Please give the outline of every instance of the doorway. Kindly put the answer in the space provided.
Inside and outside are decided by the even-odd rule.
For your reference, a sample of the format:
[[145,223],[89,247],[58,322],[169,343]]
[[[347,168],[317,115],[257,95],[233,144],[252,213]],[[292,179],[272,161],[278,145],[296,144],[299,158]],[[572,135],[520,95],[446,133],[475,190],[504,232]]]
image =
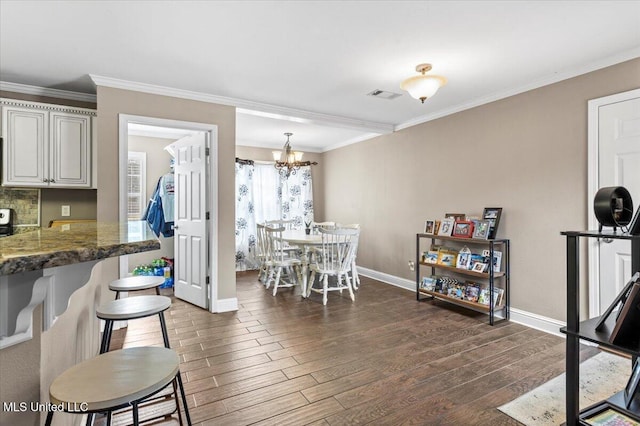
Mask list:
[[[217,153],[217,126],[208,124],[120,114],[119,119],[119,215],[121,223],[129,220],[129,190],[127,182],[129,151],[129,126],[146,126],[174,134],[176,139],[187,139],[195,135],[203,142],[200,159],[202,170],[199,182],[201,198],[198,200],[203,212],[201,216],[200,233],[195,239],[201,244],[200,255],[196,257],[190,256],[178,256],[178,250],[174,251],[175,260],[174,271],[191,271],[195,268],[203,272],[199,276],[189,277],[190,283],[183,279],[182,286],[193,284],[198,290],[195,294],[192,287],[186,291],[176,289],[176,296],[186,301],[214,312],[224,311],[216,304],[218,291],[217,266],[218,240],[215,226],[209,226],[210,223],[216,224],[218,215],[217,202],[217,185],[212,181],[217,175],[218,158]],[[123,255],[120,259],[120,276],[127,276],[129,272],[129,258]],[[191,187],[182,185],[183,198],[191,198]],[[176,181],[176,192],[181,191],[180,184]],[[193,268],[185,262],[198,262]],[[174,238],[173,241],[185,241],[185,238]],[[192,145],[190,152],[196,150]],[[183,201],[183,205],[192,205]],[[184,230],[189,226],[182,226]],[[164,145],[157,148],[163,149]],[[181,206],[176,206],[178,211]]]
[[[597,229],[598,224],[593,211],[593,198],[599,188],[611,186],[624,186],[631,194],[635,209],[640,203],[640,128],[640,88],[630,91],[592,100],[588,104],[588,210],[589,214],[588,225],[589,229]],[[589,317],[593,318],[602,314],[631,277],[631,246],[627,240],[589,239]]]

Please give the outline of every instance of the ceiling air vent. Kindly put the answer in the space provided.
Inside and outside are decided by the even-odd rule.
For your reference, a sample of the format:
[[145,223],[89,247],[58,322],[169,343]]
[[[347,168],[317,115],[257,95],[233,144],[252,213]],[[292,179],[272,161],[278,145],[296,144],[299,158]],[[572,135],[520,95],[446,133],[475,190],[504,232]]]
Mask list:
[[391,100],[401,96],[401,94],[387,91],[379,90],[381,89],[376,89],[366,95],[369,96],[375,97],[377,98]]

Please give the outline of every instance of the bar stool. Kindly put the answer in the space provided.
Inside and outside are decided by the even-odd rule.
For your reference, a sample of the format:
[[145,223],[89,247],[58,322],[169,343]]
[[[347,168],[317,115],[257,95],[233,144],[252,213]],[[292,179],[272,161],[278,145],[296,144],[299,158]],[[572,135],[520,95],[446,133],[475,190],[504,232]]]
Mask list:
[[116,292],[116,299],[119,299],[120,292],[124,292],[141,290],[153,288],[155,287],[156,294],[160,295],[159,286],[163,284],[165,281],[164,277],[160,276],[131,276],[112,281],[109,285],[109,289]]
[[107,352],[110,344],[114,321],[123,321],[151,316],[157,314],[159,317],[165,347],[170,348],[164,313],[171,305],[171,299],[165,296],[147,295],[114,300],[99,306],[96,310],[96,314],[99,319],[105,320],[105,327],[100,348],[100,354]]
[[[158,347],[133,347],[102,354],[69,368],[54,380],[49,389],[51,403],[65,412],[79,414],[89,413],[91,419],[96,412],[108,412],[110,417],[112,411],[130,406],[132,407],[134,425],[139,426],[139,417],[138,404],[142,401],[164,389],[170,382],[179,387],[187,424],[191,426],[191,421],[179,368],[179,358],[176,352],[170,349]],[[51,425],[55,409],[48,412],[45,425]],[[177,409],[179,414],[179,404],[176,398]]]

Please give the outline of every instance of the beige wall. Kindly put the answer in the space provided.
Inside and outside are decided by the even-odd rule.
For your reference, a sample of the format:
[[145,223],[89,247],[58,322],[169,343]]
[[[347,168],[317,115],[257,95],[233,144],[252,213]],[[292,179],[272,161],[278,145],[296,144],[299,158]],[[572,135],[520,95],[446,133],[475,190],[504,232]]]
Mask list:
[[[235,298],[235,238],[234,233],[235,209],[227,206],[234,206],[235,112],[235,108],[208,103],[98,86],[97,90],[98,108],[98,187],[98,203],[97,218],[102,221],[118,221],[118,119],[119,114],[127,114],[218,125],[218,174],[216,178],[218,197],[218,221],[216,225],[218,234],[218,299]],[[109,258],[105,263],[105,270],[110,270],[110,278],[116,279],[117,261]]]
[[[63,220],[76,219],[96,219],[96,215],[97,203],[96,204],[97,195],[96,190],[88,189],[41,189],[41,227],[47,227],[50,221],[59,219]],[[61,205],[69,205],[71,215],[67,217],[61,216]]]
[[[408,269],[407,262],[415,258],[415,233],[422,232],[425,219],[442,218],[447,211],[481,215],[483,207],[504,207],[498,236],[511,239],[512,307],[559,320],[565,320],[565,240],[559,233],[564,230],[582,230],[587,226],[587,204],[594,194],[587,194],[587,100],[640,87],[640,58],[393,133],[364,142],[325,153],[325,188],[332,188],[325,195],[325,214],[332,220],[363,225],[357,264],[367,268],[412,280],[416,276]],[[583,313],[586,309],[586,278],[582,287]],[[447,96],[444,90],[437,96]]]
[[[323,154],[308,152],[304,152],[303,161],[317,162],[319,164],[312,167],[313,193],[314,215],[315,221],[320,221],[331,220],[325,218],[324,209],[324,197],[325,195]],[[243,159],[247,159],[257,161],[266,161],[273,162],[273,157],[272,152],[275,149],[267,148],[262,148],[243,146],[236,146],[236,157]]]
[[[128,139],[128,151],[146,152],[146,194],[147,202],[154,192],[159,178],[165,174],[170,172],[170,161],[172,156],[163,148],[176,140],[174,139],[159,138],[130,135]],[[162,257],[174,258],[174,241],[173,237],[166,238],[160,234],[159,238],[161,245],[160,250],[129,255],[129,269],[130,273],[136,266],[143,264],[149,264],[153,260]]]

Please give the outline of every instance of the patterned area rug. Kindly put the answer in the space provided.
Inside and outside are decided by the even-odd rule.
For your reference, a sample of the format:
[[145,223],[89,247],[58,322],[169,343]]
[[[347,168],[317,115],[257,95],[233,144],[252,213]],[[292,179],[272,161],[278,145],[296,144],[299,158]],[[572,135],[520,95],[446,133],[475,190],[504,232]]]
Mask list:
[[[559,425],[565,422],[565,373],[497,409],[528,426],[551,426]],[[631,360],[604,352],[602,352],[580,364],[580,408],[582,409],[606,399],[625,388],[631,371]]]

